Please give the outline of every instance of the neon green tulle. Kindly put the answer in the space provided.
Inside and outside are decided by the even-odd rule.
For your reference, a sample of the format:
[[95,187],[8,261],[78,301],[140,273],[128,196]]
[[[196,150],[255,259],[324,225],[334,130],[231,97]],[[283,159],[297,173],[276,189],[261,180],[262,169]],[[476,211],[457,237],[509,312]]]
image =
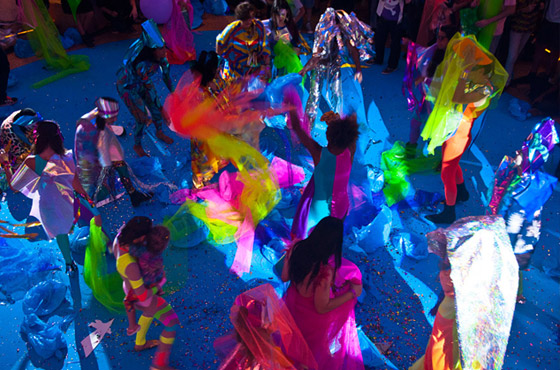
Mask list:
[[58,71],[56,74],[51,76],[32,85],[33,88],[39,88],[74,73],[88,71],[90,66],[88,57],[84,55],[68,55],[62,45],[59,39],[59,33],[44,4],[43,1],[23,0],[23,9],[27,22],[35,29],[28,34],[30,43],[37,56],[43,57],[49,67]]
[[383,190],[388,206],[390,206],[404,199],[408,196],[411,189],[407,176],[416,173],[434,171],[441,160],[440,152],[433,156],[426,157],[422,156],[414,158],[406,158],[406,150],[402,142],[396,141],[391,149],[382,153],[381,167],[384,172],[384,186]]
[[297,73],[301,71],[303,67],[300,59],[298,55],[294,50],[292,46],[286,43],[282,40],[279,40],[275,45],[273,50],[275,55],[273,61],[276,68],[280,76],[285,75],[291,73]]
[[465,93],[476,91],[486,96],[486,100],[475,109],[475,117],[491,103],[495,105],[506,83],[508,74],[495,57],[478,43],[474,36],[463,36],[456,34],[449,42],[444,59],[437,68],[427,96],[428,100],[435,101],[434,108],[427,121],[422,133],[423,140],[429,141],[428,152],[433,155],[435,148],[440,146],[455,133],[463,117],[464,105],[454,101],[460,79],[465,82]]
[[115,312],[124,312],[124,306],[123,302],[124,294],[122,287],[123,282],[121,277],[116,271],[110,274],[107,273],[106,255],[108,238],[106,237],[101,228],[95,225],[94,218],[90,223],[90,234],[84,262],[84,280],[91,289],[95,298],[109,310]]

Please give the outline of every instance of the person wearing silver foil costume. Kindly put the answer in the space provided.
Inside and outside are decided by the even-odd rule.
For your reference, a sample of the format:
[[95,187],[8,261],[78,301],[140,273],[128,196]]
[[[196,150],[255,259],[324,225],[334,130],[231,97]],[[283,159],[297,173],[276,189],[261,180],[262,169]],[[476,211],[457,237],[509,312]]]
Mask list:
[[320,99],[321,91],[325,88],[326,93],[325,98],[331,109],[336,113],[342,113],[343,107],[341,73],[341,67],[343,63],[344,53],[347,51],[355,66],[354,79],[361,84],[362,78],[360,59],[365,60],[371,58],[371,50],[367,49],[371,43],[367,41],[373,37],[373,32],[369,27],[357,19],[353,12],[348,14],[342,10],[336,11],[332,8],[327,8],[316,27],[315,38],[313,48],[313,56],[300,72],[301,76],[312,70],[309,98],[306,105],[306,113],[309,117],[310,126],[314,126]]
[[82,185],[92,199],[99,205],[107,204],[107,199],[115,199],[112,175],[116,171],[125,189],[129,195],[131,202],[134,207],[151,198],[151,194],[147,194],[135,188],[132,182],[128,164],[125,162],[123,150],[111,126],[116,121],[119,110],[119,104],[115,99],[108,97],[101,97],[95,101],[96,108],[81,117],[77,123],[75,138],[75,158],[78,166],[77,173]]

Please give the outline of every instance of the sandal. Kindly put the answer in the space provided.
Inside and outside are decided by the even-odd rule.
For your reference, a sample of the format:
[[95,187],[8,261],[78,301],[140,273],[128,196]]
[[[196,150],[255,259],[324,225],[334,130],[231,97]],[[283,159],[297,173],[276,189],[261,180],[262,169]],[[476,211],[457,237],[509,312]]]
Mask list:
[[126,332],[128,336],[131,336],[139,332],[141,328],[139,325],[135,329],[131,331],[132,330],[128,329],[128,327]]
[[159,344],[159,340],[149,340],[143,345],[135,345],[134,347],[134,351],[139,352],[157,347]]
[[518,295],[516,299],[516,302],[519,304],[525,304],[527,301],[526,297],[525,297],[522,295]]

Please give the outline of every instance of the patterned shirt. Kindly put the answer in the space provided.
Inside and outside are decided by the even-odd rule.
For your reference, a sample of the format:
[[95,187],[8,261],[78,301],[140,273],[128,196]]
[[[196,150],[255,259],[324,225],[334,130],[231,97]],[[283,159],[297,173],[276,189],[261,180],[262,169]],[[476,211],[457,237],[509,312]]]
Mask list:
[[244,28],[241,21],[235,21],[231,23],[217,36],[216,40],[217,50],[221,51],[221,55],[225,60],[225,64],[221,72],[222,78],[227,79],[234,77],[244,76],[258,69],[271,54],[270,50],[268,46],[265,27],[260,20],[253,20],[252,25],[248,28]]

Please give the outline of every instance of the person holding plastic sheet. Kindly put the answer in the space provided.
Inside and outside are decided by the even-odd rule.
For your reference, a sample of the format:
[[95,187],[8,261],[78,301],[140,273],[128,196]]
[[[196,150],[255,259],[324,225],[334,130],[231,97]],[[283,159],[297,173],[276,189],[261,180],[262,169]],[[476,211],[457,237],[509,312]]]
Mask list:
[[[408,158],[414,158],[416,155],[416,151],[422,123],[426,120],[432,108],[430,101],[426,99],[427,91],[433,79],[436,69],[443,60],[449,40],[458,32],[458,28],[452,25],[448,25],[440,28],[437,33],[437,42],[426,48],[422,47],[415,43],[410,42],[408,47],[407,58],[407,67],[403,81],[403,92],[407,98],[409,110],[414,111],[415,115],[410,122],[410,129],[409,140],[406,144],[406,153]],[[415,96],[414,90],[419,91]]]
[[[120,230],[113,244],[113,252],[117,260],[116,262],[117,270],[124,281],[123,288],[128,295],[131,290],[139,302],[134,304],[135,309],[142,311],[142,314],[138,321],[139,329],[136,335],[134,350],[141,351],[156,347],[158,347],[150,368],[152,370],[173,370],[169,365],[169,358],[176,335],[176,331],[180,323],[177,315],[171,306],[161,296],[157,295],[158,287],[147,288],[143,279],[137,259],[129,253],[131,245],[146,244],[148,235],[152,228],[152,223],[149,218],[141,216],[135,216],[126,223]],[[158,320],[165,326],[158,340],[146,340],[146,334],[154,318]]]
[[300,72],[303,77],[307,72],[312,71],[309,95],[305,110],[313,129],[319,106],[322,90],[326,91],[325,97],[332,111],[339,113],[343,112],[343,100],[341,70],[348,53],[355,69],[354,79],[361,84],[362,78],[360,60],[366,60],[371,58],[372,52],[369,42],[373,36],[373,31],[352,13],[349,14],[341,10],[336,10],[328,7],[321,17],[316,27],[316,37],[312,48],[313,55]]
[[273,58],[274,70],[273,77],[285,75],[289,73],[299,73],[303,67],[298,54],[308,54],[312,51],[309,46],[299,31],[291,11],[290,6],[285,0],[275,0],[271,10],[271,18],[263,22],[266,28],[269,46],[273,52]]
[[361,272],[355,264],[342,258],[343,228],[343,221],[334,217],[326,217],[319,222],[308,238],[295,243],[288,251],[282,273],[282,281],[289,281],[290,285],[284,297],[287,306],[318,364],[318,369],[344,369],[349,370],[364,369],[363,361],[357,333],[354,311],[357,298],[362,292],[362,279]]
[[163,80],[170,92],[175,91],[170,76],[170,70],[166,55],[165,43],[156,25],[151,19],[142,24],[143,31],[142,36],[131,45],[125,55],[122,66],[117,72],[117,91],[136,121],[134,135],[134,150],[139,157],[148,156],[142,146],[141,141],[145,127],[153,122],[156,128],[156,137],[167,144],[172,144],[174,140],[163,133],[162,126],[164,119],[162,112],[162,105],[158,97],[154,84],[151,79],[157,72],[161,71],[163,75]]
[[91,200],[81,185],[76,173],[72,153],[64,148],[62,135],[58,123],[51,121],[41,121],[36,124],[34,143],[32,149],[32,155],[28,156],[13,175],[8,163],[8,154],[4,151],[0,151],[0,159],[11,188],[15,191],[21,191],[24,195],[33,200],[31,215],[37,218],[41,223],[49,239],[55,238],[63,255],[66,265],[66,272],[71,273],[77,271],[77,267],[72,259],[68,234],[74,224],[75,216],[75,209],[79,208],[79,213],[81,217],[95,218],[96,225],[101,227],[101,219],[97,210],[89,203]]
[[0,145],[8,153],[8,161],[11,167],[15,170],[21,164],[30,153],[32,144],[34,140],[34,131],[37,122],[41,120],[40,115],[30,108],[23,108],[25,109],[15,111],[3,121],[0,127]]
[[503,364],[514,312],[518,270],[508,237],[504,220],[497,216],[477,216],[460,219],[445,229],[438,229],[427,234],[428,250],[441,258],[439,276],[444,295],[433,311],[437,311],[425,354],[408,369],[411,370],[499,369]]
[[462,36],[458,33],[449,41],[443,62],[439,65],[433,79],[442,83],[431,83],[429,99],[435,100],[434,108],[430,115],[422,133],[423,140],[429,141],[427,150],[431,155],[437,146],[442,145],[442,160],[441,177],[445,192],[445,205],[442,213],[426,216],[429,220],[435,223],[451,223],[456,220],[455,209],[456,202],[463,202],[469,199],[461,168],[459,164],[461,157],[471,143],[472,137],[471,131],[475,120],[487,109],[492,101],[496,101],[501,93],[507,80],[507,73],[495,57],[479,44],[474,36]]
[[119,104],[114,98],[102,97],[95,101],[96,108],[84,115],[78,120],[75,137],[75,158],[78,165],[77,172],[79,179],[90,197],[99,205],[105,204],[108,198],[113,198],[111,175],[117,172],[125,189],[130,197],[131,203],[135,207],[150,199],[152,195],[136,189],[131,178],[131,171],[124,159],[124,152],[114,133],[111,125],[115,123],[119,112]]
[[490,214],[503,216],[507,223],[507,229],[519,267],[519,287],[517,295],[517,302],[522,304],[527,301],[523,294],[523,279],[522,270],[527,270],[536,245],[540,237],[541,219],[542,208],[551,195],[557,182],[556,178],[538,170],[548,160],[550,153],[559,140],[555,127],[555,121],[547,118],[536,125],[514,157],[504,156],[496,172],[493,187],[489,190],[490,199],[488,210]]
[[214,343],[214,348],[223,360],[218,370],[260,369],[289,370],[303,369],[312,370],[319,369],[313,356],[286,305],[278,296],[270,284],[264,284],[243,293],[236,297],[230,311],[230,318],[235,330],[233,334],[218,338]]
[[224,80],[255,74],[260,75],[264,80],[268,80],[271,76],[270,55],[270,50],[267,42],[266,31],[265,27],[262,21],[255,19],[255,8],[250,2],[243,2],[235,7],[235,13],[237,20],[229,24],[216,38],[216,53],[224,58],[220,74]]
[[291,89],[286,92],[285,105],[296,107],[290,111],[288,118],[288,127],[292,127],[301,142],[312,156],[315,167],[313,175],[305,189],[297,209],[292,226],[292,236],[301,239],[306,237],[311,229],[322,219],[327,216],[333,216],[343,220],[348,213],[350,206],[348,187],[359,131],[355,116],[340,119],[339,115],[332,112],[326,113],[322,119],[327,122],[327,130],[326,134],[328,142],[327,147],[321,147],[316,141],[311,138],[305,128],[306,119],[301,111],[301,102],[295,90]]

